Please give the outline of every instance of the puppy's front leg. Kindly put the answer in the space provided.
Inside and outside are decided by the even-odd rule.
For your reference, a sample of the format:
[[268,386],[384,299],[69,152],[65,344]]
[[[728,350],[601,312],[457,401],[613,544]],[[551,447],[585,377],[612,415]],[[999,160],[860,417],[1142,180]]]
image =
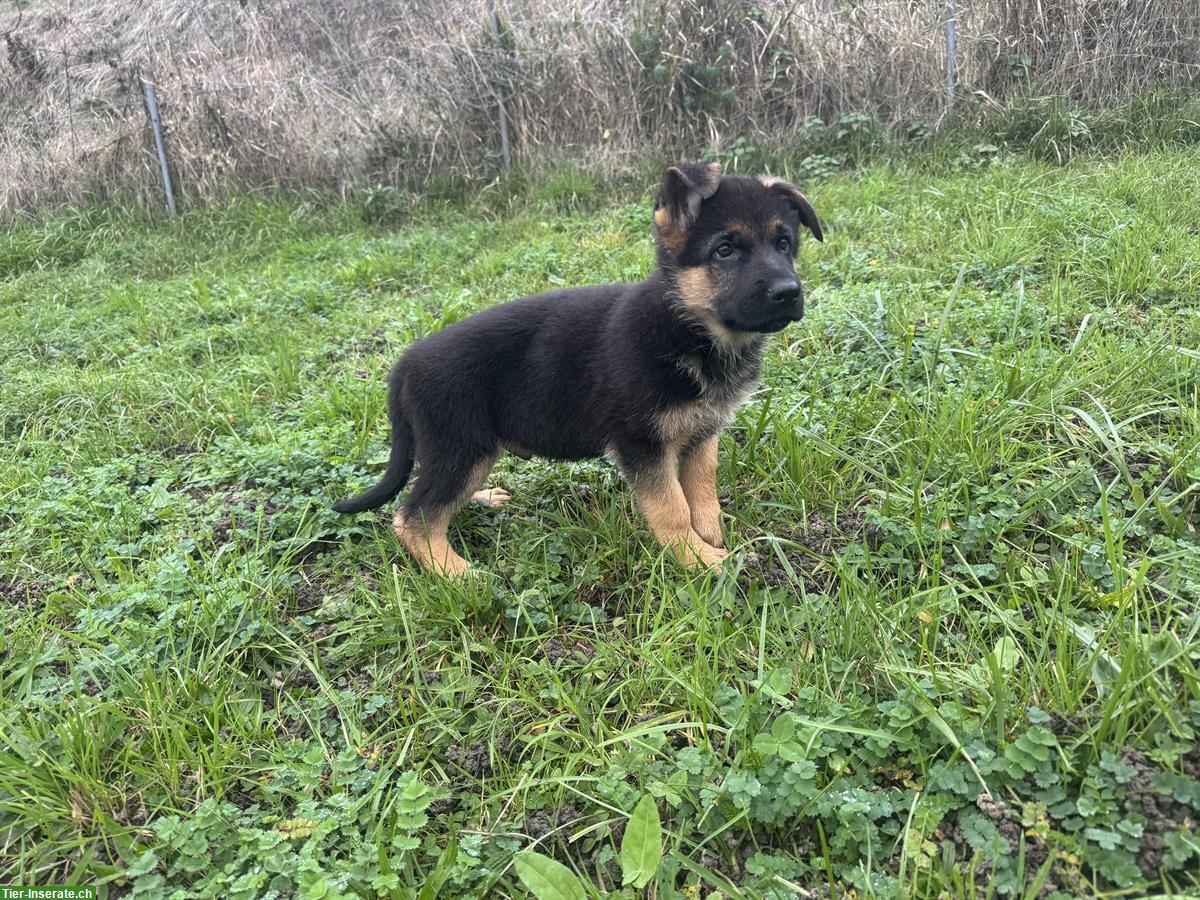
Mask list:
[[692,527],[707,544],[719,549],[724,547],[721,524],[721,510],[718,498],[716,482],[719,436],[712,436],[686,452],[680,466],[680,483],[689,507]]
[[725,551],[710,545],[697,533],[692,524],[692,513],[678,476],[678,461],[674,457],[657,465],[638,470],[631,479],[637,501],[652,531],[659,542],[668,547],[687,565],[718,567],[726,556]]

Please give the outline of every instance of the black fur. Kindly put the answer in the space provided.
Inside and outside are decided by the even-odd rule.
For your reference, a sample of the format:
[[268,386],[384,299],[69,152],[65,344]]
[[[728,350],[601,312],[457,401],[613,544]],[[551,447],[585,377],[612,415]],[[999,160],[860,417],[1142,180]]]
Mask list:
[[406,483],[410,475],[414,459],[413,432],[399,404],[400,396],[397,381],[400,369],[397,365],[392,371],[389,379],[388,410],[392,433],[391,450],[387,467],[381,480],[366,492],[353,498],[335,504],[334,509],[342,513],[355,513],[379,507],[396,496]]
[[[389,411],[393,435],[391,455],[383,479],[364,494],[336,505],[341,512],[356,512],[382,505],[402,490],[416,460],[419,464],[414,486],[404,503],[404,514],[422,516],[459,505],[476,469],[504,451],[564,460],[610,455],[630,477],[662,459],[667,441],[660,424],[663,413],[698,401],[735,404],[759,375],[763,335],[801,317],[804,305],[792,264],[801,214],[792,200],[756,179],[724,177],[701,197],[683,181],[703,181],[705,166],[670,169],[658,201],[659,266],[644,282],[560,290],[495,306],[414,343],[390,374]],[[724,258],[725,227],[731,222],[765,230],[767,221],[782,221],[782,231],[745,241]],[[690,269],[712,285],[710,316],[681,276]],[[724,422],[714,420],[681,440],[681,453],[718,430]]]

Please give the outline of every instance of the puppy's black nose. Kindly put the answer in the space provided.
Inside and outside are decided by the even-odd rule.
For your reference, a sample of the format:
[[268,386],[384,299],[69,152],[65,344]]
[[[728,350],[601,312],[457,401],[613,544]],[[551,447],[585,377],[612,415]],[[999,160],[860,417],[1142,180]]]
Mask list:
[[794,279],[780,279],[767,287],[766,296],[769,301],[782,304],[795,302],[801,296],[801,289],[799,283]]

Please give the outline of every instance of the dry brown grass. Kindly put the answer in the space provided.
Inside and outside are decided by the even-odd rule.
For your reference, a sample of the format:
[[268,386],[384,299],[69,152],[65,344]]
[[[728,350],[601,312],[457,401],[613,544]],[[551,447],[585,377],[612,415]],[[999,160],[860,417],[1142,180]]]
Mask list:
[[[338,4],[274,0],[232,2],[99,0],[85,4],[41,3],[0,13],[0,91],[0,208],[9,212],[93,193],[119,193],[157,202],[161,191],[141,94],[141,77],[156,81],[179,191],[193,202],[260,185],[348,190],[378,182],[420,186],[433,176],[488,181],[498,173],[497,94],[504,96],[512,122],[514,157],[527,168],[567,156],[589,169],[621,173],[653,151],[693,152],[740,136],[781,143],[809,115],[831,120],[851,110],[890,124],[938,121],[945,113],[944,3],[939,0],[712,0],[686,0],[665,7],[640,0],[588,0],[572,6],[545,0],[510,0],[499,8],[505,31],[499,43],[488,37],[485,0],[360,0]],[[959,0],[959,71],[962,94],[984,104],[1036,84],[1083,104],[1121,101],[1152,84],[1200,84],[1200,9],[1194,0]]]

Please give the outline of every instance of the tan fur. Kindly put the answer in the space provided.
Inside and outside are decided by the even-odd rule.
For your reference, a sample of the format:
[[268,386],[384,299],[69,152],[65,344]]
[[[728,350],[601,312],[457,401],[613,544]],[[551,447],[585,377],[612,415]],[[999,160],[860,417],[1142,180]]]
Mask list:
[[479,490],[498,457],[490,456],[477,464],[473,469],[457,501],[435,515],[420,522],[407,522],[399,509],[393,516],[393,529],[400,541],[422,567],[445,577],[457,577],[467,574],[470,565],[450,545],[447,534],[449,524],[456,511],[469,500],[481,499],[498,506],[510,499],[508,492],[492,488]]
[[660,543],[672,550],[683,564],[718,567],[726,556],[726,552],[705,542],[691,525],[691,511],[678,477],[678,455],[670,454],[656,471],[642,475],[633,486],[637,501],[653,534]]
[[678,256],[685,249],[687,241],[687,229],[685,223],[681,228],[673,220],[668,210],[664,207],[654,211],[654,222],[658,232],[659,238],[665,248],[672,254]]
[[655,417],[655,425],[661,437],[670,445],[683,447],[696,435],[706,431],[717,431],[725,426],[746,397],[744,392],[727,397],[713,398],[704,396],[692,401],[673,405],[659,411]]
[[695,266],[681,269],[677,274],[678,295],[686,310],[720,343],[729,347],[741,347],[759,338],[757,334],[747,332],[736,332],[726,328],[717,316],[715,306],[718,290],[708,266]]
[[721,524],[721,510],[717,493],[716,479],[719,438],[714,435],[692,450],[683,461],[680,467],[680,484],[689,506],[692,526],[698,535],[708,544],[719,549],[724,547]]
[[695,266],[680,269],[677,276],[680,298],[684,304],[697,313],[715,320],[715,303],[717,296],[717,290],[710,272],[706,266]]
[[665,441],[674,446],[682,446],[694,435],[705,427],[716,424],[715,410],[702,400],[697,400],[689,403],[676,405],[659,411],[656,416],[656,428]]
[[735,219],[729,219],[724,230],[734,237],[739,237],[748,240],[752,240],[757,233],[758,229],[743,221]]
[[654,222],[659,234],[660,239],[664,246],[675,256],[680,255],[686,247],[690,227],[698,214],[701,201],[700,197],[693,193],[688,196],[688,209],[686,215],[681,220],[677,220],[666,207],[659,208],[654,214]]
[[449,516],[440,516],[434,520],[427,520],[422,523],[406,522],[401,511],[397,510],[393,517],[393,528],[399,540],[424,569],[432,571],[445,577],[455,577],[465,575],[469,567],[467,562],[450,547],[447,535]]

